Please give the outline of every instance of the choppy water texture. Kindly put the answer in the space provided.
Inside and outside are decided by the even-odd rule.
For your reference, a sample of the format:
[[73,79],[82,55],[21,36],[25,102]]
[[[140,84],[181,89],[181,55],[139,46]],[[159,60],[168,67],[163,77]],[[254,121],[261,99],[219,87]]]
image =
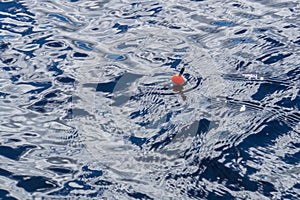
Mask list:
[[[300,2],[284,0],[188,1],[177,0],[169,1],[47,0],[2,1],[0,3],[0,161],[0,199],[11,199],[166,199],[300,199],[300,115],[299,111],[300,103],[299,81],[300,73]],[[183,88],[171,86],[170,77],[184,66],[186,70],[183,75],[187,81]]]

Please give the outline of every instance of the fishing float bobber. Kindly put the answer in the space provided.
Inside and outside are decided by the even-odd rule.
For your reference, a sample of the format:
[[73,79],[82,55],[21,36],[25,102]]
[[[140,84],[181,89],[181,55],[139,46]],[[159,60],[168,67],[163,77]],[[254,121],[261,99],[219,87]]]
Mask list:
[[173,83],[173,84],[178,85],[183,85],[185,82],[184,78],[182,76],[183,73],[185,68],[182,68],[179,74],[177,76],[177,74],[172,76],[171,79]]

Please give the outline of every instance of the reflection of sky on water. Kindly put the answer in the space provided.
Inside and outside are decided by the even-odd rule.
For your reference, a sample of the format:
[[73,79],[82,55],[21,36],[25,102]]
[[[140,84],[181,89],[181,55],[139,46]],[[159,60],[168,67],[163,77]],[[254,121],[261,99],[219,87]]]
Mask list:
[[[5,1],[0,3],[0,158],[2,164],[0,168],[0,198],[22,199],[41,198],[73,198],[164,199],[175,197],[182,199],[278,198],[299,199],[299,193],[299,92],[299,42],[298,3],[294,2],[244,1],[234,2],[217,1],[212,4],[205,1],[144,2],[136,3],[103,1]],[[187,83],[181,88],[174,88],[170,81],[171,75],[178,74],[183,65],[186,69],[183,75]]]

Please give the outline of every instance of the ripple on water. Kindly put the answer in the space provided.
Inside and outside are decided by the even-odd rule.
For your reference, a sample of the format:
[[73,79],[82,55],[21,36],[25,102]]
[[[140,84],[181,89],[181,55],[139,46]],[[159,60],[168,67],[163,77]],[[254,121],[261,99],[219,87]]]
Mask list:
[[[56,198],[81,198],[168,199],[176,197],[180,199],[245,199],[250,198],[299,199],[299,80],[299,22],[299,4],[295,1],[217,1],[213,3],[205,1],[159,1],[133,2],[58,0],[42,1],[4,1],[0,3],[1,20],[0,45],[0,162],[0,198],[7,199]],[[177,73],[185,66],[184,77],[187,83],[181,87],[174,87],[170,81],[172,75]]]

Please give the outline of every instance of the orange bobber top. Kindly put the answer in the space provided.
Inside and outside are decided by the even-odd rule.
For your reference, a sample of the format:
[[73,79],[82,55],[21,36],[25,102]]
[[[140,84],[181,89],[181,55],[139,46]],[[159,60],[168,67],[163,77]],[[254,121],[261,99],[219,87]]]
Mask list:
[[171,79],[174,84],[179,85],[183,85],[185,83],[184,78],[180,75],[173,75]]

